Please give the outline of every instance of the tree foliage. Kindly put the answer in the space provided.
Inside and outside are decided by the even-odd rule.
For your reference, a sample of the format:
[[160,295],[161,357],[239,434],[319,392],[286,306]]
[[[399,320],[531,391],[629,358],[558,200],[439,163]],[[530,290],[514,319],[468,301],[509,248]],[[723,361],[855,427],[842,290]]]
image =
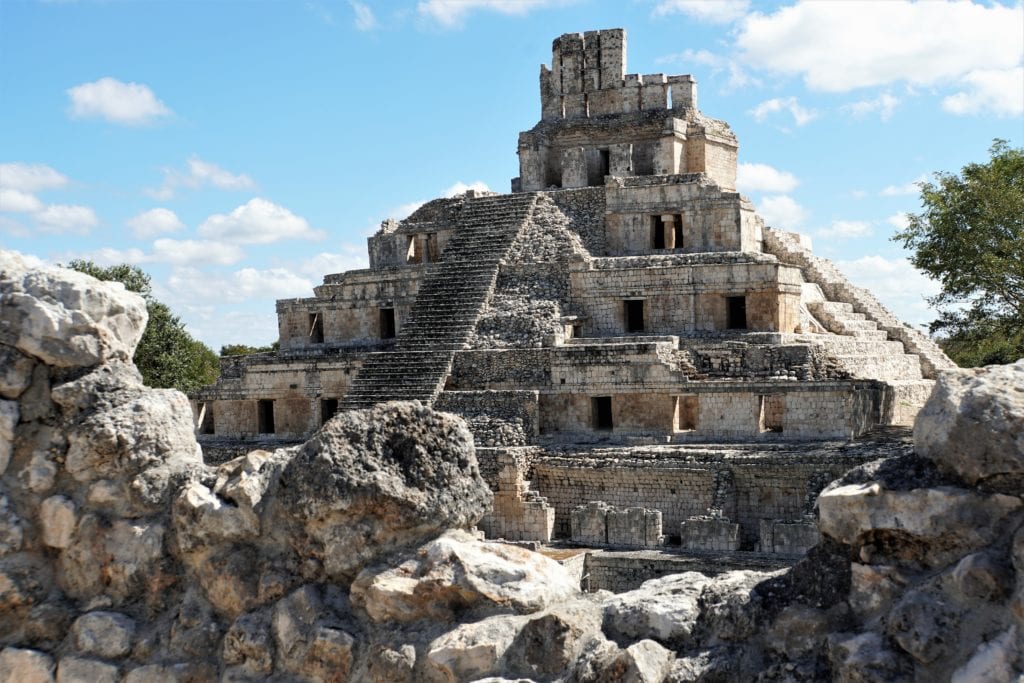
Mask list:
[[920,184],[923,212],[909,215],[908,226],[893,237],[912,251],[911,263],[941,284],[942,292],[928,301],[940,310],[940,318],[931,324],[931,331],[939,335],[944,349],[959,364],[965,366],[1012,362],[1024,356],[1024,149],[1010,147],[1005,141],[996,139],[990,149],[990,161],[965,165],[959,175],[945,172],[934,173],[934,181]]
[[101,280],[121,282],[129,290],[142,295],[146,302],[149,320],[133,359],[148,386],[162,388],[173,388],[186,392],[214,382],[219,375],[219,360],[212,350],[189,334],[180,320],[166,305],[153,298],[150,276],[137,266],[126,264],[104,267],[99,266],[92,261],[75,259],[67,266]]
[[221,346],[220,353],[221,357],[231,356],[248,355],[259,353],[275,352],[279,350],[279,341],[275,341],[271,344],[266,346],[251,346],[243,344],[229,344]]

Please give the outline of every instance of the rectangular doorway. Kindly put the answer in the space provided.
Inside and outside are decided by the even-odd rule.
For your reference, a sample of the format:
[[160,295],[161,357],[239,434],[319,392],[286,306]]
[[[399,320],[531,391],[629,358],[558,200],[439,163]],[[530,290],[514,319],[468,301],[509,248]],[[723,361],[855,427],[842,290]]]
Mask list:
[[394,308],[380,308],[380,338],[385,339],[393,338],[396,336],[395,313]]
[[674,431],[681,432],[693,431],[697,428],[699,407],[697,395],[684,395],[675,397],[676,404],[675,407]]
[[641,332],[645,330],[644,307],[644,300],[639,300],[632,299],[628,300],[624,300],[624,315],[626,332]]
[[785,394],[769,394],[759,396],[759,429],[761,432],[776,433],[783,433],[783,418],[785,411]]
[[600,431],[609,431],[613,429],[612,400],[610,396],[604,396],[600,397],[591,397],[592,424],[594,429]]
[[258,432],[260,434],[275,434],[274,406],[274,400],[260,400],[257,402]]
[[732,296],[726,297],[727,309],[727,329],[747,329],[746,300],[746,296]]
[[335,398],[321,399],[321,425],[325,424],[328,421],[338,412],[339,401]]

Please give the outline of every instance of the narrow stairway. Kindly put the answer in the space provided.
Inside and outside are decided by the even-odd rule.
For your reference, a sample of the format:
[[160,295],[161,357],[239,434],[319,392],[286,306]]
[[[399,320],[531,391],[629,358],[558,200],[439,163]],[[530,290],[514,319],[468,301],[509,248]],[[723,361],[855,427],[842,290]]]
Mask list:
[[431,404],[439,394],[450,371],[455,352],[465,346],[496,283],[500,262],[506,257],[513,242],[528,223],[536,203],[536,193],[490,196],[467,200],[438,265],[426,274],[411,309],[398,334],[394,351],[369,354],[342,402],[342,409],[368,407],[380,402],[395,400],[418,400]]

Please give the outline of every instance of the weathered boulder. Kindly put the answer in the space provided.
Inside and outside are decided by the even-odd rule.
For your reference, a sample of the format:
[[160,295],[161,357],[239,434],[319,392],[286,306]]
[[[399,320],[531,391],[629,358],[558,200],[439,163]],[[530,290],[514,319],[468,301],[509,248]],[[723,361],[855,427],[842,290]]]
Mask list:
[[666,645],[683,647],[688,644],[701,614],[699,602],[703,589],[713,580],[699,572],[686,572],[647,581],[638,589],[609,597],[604,604],[604,630],[609,637],[621,643],[644,639],[652,639]]
[[146,303],[139,295],[127,291],[122,284],[115,282],[101,282],[81,273],[55,268],[30,269],[18,255],[0,250],[0,342],[56,367],[90,367],[112,360],[130,361],[144,330],[147,319]]
[[484,515],[493,496],[480,475],[470,432],[462,419],[432,410],[416,402],[383,404],[370,409],[345,412],[335,417],[307,442],[291,451],[291,457],[279,474],[276,499],[278,512],[296,519],[307,535],[306,546],[299,551],[322,561],[327,577],[350,580],[364,567],[400,549],[416,546],[451,528],[469,528]]
[[132,647],[135,630],[135,621],[127,616],[116,612],[96,611],[82,615],[73,623],[71,634],[76,648],[81,654],[92,655],[105,659],[116,659],[128,654]]
[[940,469],[956,476],[969,486],[985,483],[1007,492],[1020,491],[1024,481],[1024,359],[1010,365],[960,370],[944,373],[918,417],[914,429],[915,450],[918,454],[933,459]]
[[541,555],[510,545],[480,542],[464,531],[451,531],[421,547],[415,557],[396,567],[383,570],[365,569],[352,584],[351,594],[353,603],[364,609],[372,620],[406,622],[427,619],[450,621],[465,610],[478,607],[495,611],[530,613],[569,599],[579,593],[579,584],[562,565]]

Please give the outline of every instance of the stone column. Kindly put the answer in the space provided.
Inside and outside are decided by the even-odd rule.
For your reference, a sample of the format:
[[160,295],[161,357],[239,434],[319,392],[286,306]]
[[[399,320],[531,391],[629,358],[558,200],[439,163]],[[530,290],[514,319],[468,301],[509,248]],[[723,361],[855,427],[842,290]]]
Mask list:
[[672,214],[666,214],[661,216],[664,233],[664,243],[665,249],[675,249],[675,223],[676,217]]

